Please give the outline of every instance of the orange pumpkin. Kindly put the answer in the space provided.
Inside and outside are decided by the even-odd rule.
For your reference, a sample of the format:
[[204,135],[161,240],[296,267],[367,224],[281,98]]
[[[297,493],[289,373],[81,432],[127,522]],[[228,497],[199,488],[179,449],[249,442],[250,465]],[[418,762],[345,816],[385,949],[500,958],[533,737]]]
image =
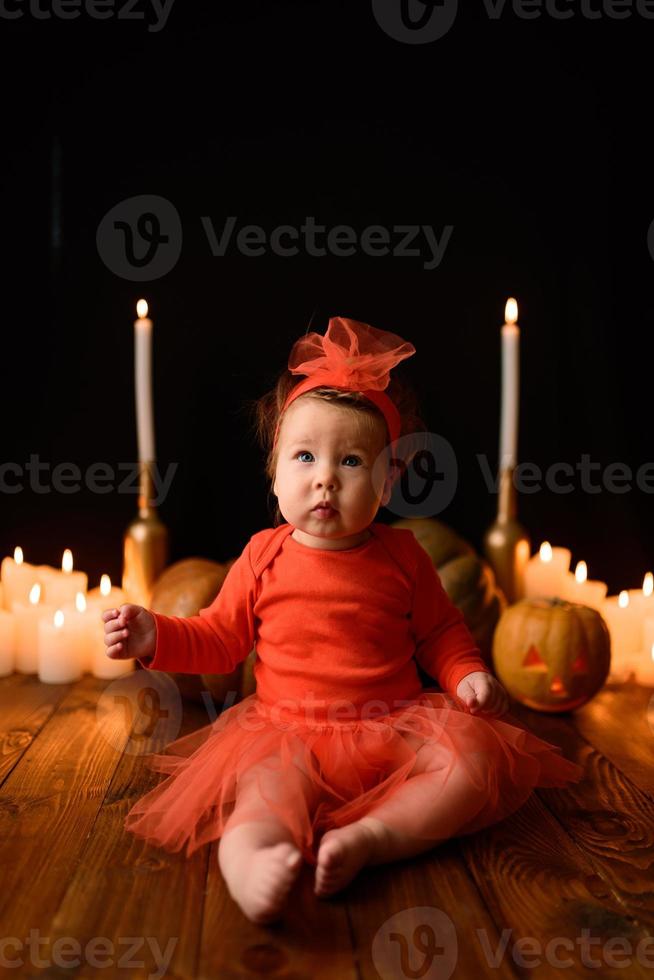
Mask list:
[[557,599],[531,599],[521,601],[511,606],[503,613],[495,632],[493,644],[493,664],[496,675],[511,697],[530,708],[551,713],[569,711],[579,707],[592,698],[604,684],[610,670],[610,635],[603,618],[595,609]]
[[[187,617],[197,615],[200,609],[208,607],[216,597],[234,560],[222,564],[196,557],[180,561],[168,567],[156,581],[149,608],[165,615]],[[203,692],[209,691],[215,701],[222,706],[228,698],[227,706],[240,699],[243,669],[241,664],[230,674],[206,674],[198,675],[178,673],[170,673],[183,696],[199,703],[204,703]]]

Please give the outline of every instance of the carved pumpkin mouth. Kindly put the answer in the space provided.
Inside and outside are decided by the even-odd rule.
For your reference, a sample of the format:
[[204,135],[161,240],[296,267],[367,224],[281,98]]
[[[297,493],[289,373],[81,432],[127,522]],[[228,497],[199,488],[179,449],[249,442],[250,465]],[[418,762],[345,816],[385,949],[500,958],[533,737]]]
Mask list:
[[568,696],[568,692],[564,685],[562,681],[559,677],[554,677],[550,685],[550,693],[554,696],[560,697],[561,696]]

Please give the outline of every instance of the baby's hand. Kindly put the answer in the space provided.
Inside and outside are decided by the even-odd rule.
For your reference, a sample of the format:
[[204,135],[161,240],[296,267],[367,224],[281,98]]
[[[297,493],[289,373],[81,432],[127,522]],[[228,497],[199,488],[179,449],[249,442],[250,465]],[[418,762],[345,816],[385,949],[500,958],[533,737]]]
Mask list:
[[505,690],[493,675],[482,671],[474,671],[463,678],[456,687],[457,696],[465,702],[471,714],[481,713],[497,717],[503,715],[509,708],[509,700]]
[[154,618],[148,610],[141,606],[133,604],[124,604],[118,609],[103,610],[102,617],[104,624],[104,641],[107,648],[106,653],[111,659],[118,660],[133,658],[143,658],[154,654],[156,646],[156,627]]

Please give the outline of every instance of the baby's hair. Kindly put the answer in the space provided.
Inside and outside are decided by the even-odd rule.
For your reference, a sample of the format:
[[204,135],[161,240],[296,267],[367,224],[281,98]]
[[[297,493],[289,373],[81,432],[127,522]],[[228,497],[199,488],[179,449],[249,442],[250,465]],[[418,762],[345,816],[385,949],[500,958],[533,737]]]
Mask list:
[[[275,477],[279,442],[274,447],[273,442],[277,423],[283,419],[282,409],[289,392],[304,379],[285,368],[271,389],[257,400],[247,403],[253,419],[254,435],[265,454],[265,474],[268,480],[270,496]],[[293,404],[309,397],[332,402],[358,416],[363,432],[387,444],[390,439],[384,416],[377,406],[360,393],[347,391],[323,385],[299,396]],[[412,387],[397,374],[399,369],[395,368],[385,392],[394,403],[399,413],[401,422],[400,437],[427,431],[421,416],[417,397]],[[276,528],[284,520],[275,498],[273,521]],[[417,444],[408,451],[402,453],[403,461],[408,464],[418,448]]]

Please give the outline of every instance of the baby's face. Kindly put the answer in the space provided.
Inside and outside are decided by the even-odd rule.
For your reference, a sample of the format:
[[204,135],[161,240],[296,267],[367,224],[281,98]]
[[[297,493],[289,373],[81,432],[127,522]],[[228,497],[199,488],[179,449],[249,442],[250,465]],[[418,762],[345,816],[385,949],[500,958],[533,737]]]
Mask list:
[[[310,546],[328,548],[327,541],[343,542],[342,547],[355,547],[351,540],[359,536],[365,540],[365,530],[373,521],[380,505],[386,504],[390,496],[390,485],[388,476],[376,493],[372,478],[373,466],[386,441],[386,428],[380,420],[373,434],[367,433],[357,416],[334,403],[300,397],[287,410],[279,432],[277,465],[273,491],[278,498],[279,508],[285,519],[299,530],[298,540]],[[312,511],[317,504],[326,498],[337,512],[325,519]]]

